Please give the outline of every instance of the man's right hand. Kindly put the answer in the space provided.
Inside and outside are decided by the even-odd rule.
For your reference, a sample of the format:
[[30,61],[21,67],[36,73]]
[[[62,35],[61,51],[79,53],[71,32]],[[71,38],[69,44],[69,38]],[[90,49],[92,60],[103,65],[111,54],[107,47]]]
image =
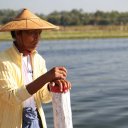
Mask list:
[[59,79],[66,79],[67,75],[67,71],[65,67],[55,67],[53,68],[46,73],[44,75],[47,80],[47,82],[49,82]]

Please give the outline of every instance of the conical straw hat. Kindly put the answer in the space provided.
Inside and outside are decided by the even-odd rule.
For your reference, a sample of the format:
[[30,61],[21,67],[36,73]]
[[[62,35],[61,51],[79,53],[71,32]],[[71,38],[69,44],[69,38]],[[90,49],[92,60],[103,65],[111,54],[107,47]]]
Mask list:
[[19,15],[11,21],[2,26],[1,25],[0,32],[8,31],[23,30],[38,29],[46,30],[49,29],[59,29],[59,27],[52,24],[40,18],[31,12],[27,9],[23,9]]

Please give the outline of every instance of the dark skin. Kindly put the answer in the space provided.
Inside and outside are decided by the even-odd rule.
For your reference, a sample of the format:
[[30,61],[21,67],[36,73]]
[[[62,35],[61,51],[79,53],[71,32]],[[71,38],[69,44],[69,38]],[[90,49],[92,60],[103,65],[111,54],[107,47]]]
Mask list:
[[[57,85],[57,92],[66,92],[69,88],[70,90],[71,86],[70,82],[66,80],[67,75],[67,71],[66,68],[62,66],[58,66],[53,68],[46,73],[42,75],[32,82],[26,86],[26,88],[31,95],[32,95],[38,91],[38,90],[42,88],[42,85],[44,85],[49,82],[50,82],[50,90],[54,92],[55,90],[53,84],[56,85]],[[29,55],[31,56],[32,51],[36,49],[37,48],[40,37],[42,30],[37,29],[39,30],[29,30],[15,31],[15,44],[20,53],[23,53],[23,56]]]

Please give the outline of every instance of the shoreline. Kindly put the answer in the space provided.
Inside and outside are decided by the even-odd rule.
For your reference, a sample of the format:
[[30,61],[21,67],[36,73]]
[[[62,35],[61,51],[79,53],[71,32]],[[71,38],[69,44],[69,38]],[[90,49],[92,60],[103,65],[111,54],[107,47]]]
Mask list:
[[[42,31],[41,38],[41,40],[59,40],[66,39],[64,40],[71,39],[87,39],[104,38],[128,38],[128,26],[73,26],[69,27],[60,27],[60,30],[53,31],[49,30]],[[11,36],[9,32],[1,32],[0,35],[0,41],[10,41],[12,40]]]

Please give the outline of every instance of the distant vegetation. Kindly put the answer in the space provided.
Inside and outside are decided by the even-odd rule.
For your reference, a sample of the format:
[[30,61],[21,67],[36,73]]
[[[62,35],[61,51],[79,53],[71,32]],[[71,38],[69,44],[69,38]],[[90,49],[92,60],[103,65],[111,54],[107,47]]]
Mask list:
[[[115,11],[109,12],[97,11],[93,13],[89,13],[85,12],[81,9],[80,10],[74,9],[70,11],[59,11],[61,12],[55,11],[47,15],[41,14],[36,14],[43,19],[45,19],[52,23],[57,24],[55,25],[66,26],[74,26],[91,25],[127,25],[128,23],[128,12],[119,12]],[[0,12],[0,24],[3,24],[9,21],[14,17],[17,15],[20,10],[14,11],[15,10],[5,9],[1,9]]]
[[[70,11],[63,11],[59,12],[55,11],[47,15],[41,14],[37,14],[39,17],[52,23],[60,26],[60,30],[58,31],[43,31],[41,37],[41,39],[74,39],[93,38],[121,38],[128,37],[128,12],[116,12],[118,11],[106,12],[98,11],[94,13],[87,13],[82,11],[84,10],[78,10],[74,9]],[[18,14],[20,10],[16,11],[8,9],[4,10],[0,10],[0,25],[4,24],[9,21],[13,18]],[[10,33],[6,33],[2,32],[4,33],[0,33],[0,40],[11,40],[11,38]]]

